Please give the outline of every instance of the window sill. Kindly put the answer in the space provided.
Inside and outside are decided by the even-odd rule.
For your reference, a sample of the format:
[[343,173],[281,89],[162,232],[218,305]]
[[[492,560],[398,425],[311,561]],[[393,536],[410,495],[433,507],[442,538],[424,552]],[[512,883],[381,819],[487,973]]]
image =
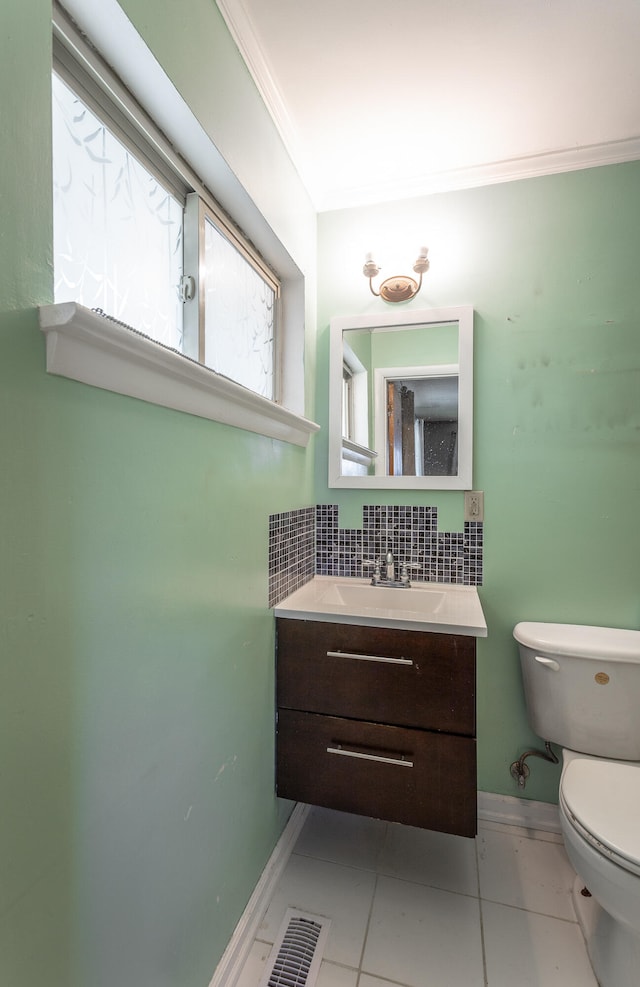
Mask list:
[[367,447],[365,447],[343,436],[342,439],[342,459],[347,461],[352,462],[369,467],[374,461],[377,456],[377,452]]
[[320,430],[317,424],[261,396],[135,331],[75,303],[70,302],[41,306],[39,312],[41,330],[46,336],[46,371],[104,389],[302,446],[307,446],[310,435]]

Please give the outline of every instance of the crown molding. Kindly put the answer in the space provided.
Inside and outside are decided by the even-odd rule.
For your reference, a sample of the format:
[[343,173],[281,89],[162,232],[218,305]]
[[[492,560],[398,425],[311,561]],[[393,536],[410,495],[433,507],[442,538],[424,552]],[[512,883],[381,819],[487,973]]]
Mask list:
[[268,60],[255,32],[252,21],[242,0],[216,0],[216,4],[243,59],[266,107],[273,120],[288,153],[292,160],[297,167],[301,154],[295,130],[284,101],[270,68]]
[[533,178],[640,160],[640,136],[629,139],[567,149],[563,149],[457,169],[437,172],[412,179],[372,185],[330,190],[316,198],[315,205],[318,212],[370,205],[382,202],[405,199]]

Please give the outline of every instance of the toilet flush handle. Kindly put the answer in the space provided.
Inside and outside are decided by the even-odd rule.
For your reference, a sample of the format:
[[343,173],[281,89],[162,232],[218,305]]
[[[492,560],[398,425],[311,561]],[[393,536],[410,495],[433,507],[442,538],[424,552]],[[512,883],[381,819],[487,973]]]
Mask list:
[[536,655],[534,660],[539,663],[553,671],[560,671],[560,666],[558,662],[551,658],[538,655]]

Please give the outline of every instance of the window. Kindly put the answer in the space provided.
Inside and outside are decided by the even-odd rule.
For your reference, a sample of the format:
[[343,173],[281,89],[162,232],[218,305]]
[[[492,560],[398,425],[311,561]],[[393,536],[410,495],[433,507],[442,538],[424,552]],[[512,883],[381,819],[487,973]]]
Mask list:
[[[190,193],[204,213],[204,236],[184,221],[186,196],[172,192],[109,127],[102,116],[92,111],[79,94],[53,72],[54,263],[55,299],[60,302],[73,301],[101,312],[194,359],[271,400],[276,400],[275,363],[276,303],[280,289],[277,280],[238,234],[218,221],[212,207],[195,192]],[[204,297],[204,306],[196,305],[191,317],[205,324],[192,330],[190,344],[183,335],[183,307],[194,295]],[[191,248],[194,269],[183,272],[183,245],[186,234],[198,243]]]
[[205,219],[205,361],[207,365],[272,400],[275,393],[274,360],[277,284],[266,280],[261,274],[223,234],[211,218]]
[[53,105],[54,278],[54,297],[57,302],[78,302],[92,309],[97,309],[175,349],[183,350],[182,307],[178,289],[182,275],[182,254],[184,202],[171,193],[55,72],[52,79]]
[[[47,370],[304,445],[317,425],[278,405],[281,398],[280,346],[281,286],[276,275],[214,201],[207,189],[58,7],[54,13],[53,140],[55,304],[41,309],[41,327],[47,335]],[[286,325],[292,326],[302,298],[289,259],[286,263],[291,298]],[[84,335],[81,355],[69,351],[79,320]],[[144,381],[145,373],[152,377],[162,367],[173,383]],[[165,357],[152,348],[151,340],[167,349]],[[103,350],[91,365],[90,347]],[[177,353],[189,358],[186,364],[176,365]],[[292,396],[300,392],[298,383],[288,388]],[[109,360],[104,360],[104,347],[110,347]]]
[[210,206],[197,193],[187,195],[185,218],[185,238],[187,246],[198,260],[190,266],[194,272],[192,289],[185,304],[186,350],[207,366],[270,400],[278,400],[279,384],[276,337],[279,309],[280,283],[255,252],[250,250],[221,213]]

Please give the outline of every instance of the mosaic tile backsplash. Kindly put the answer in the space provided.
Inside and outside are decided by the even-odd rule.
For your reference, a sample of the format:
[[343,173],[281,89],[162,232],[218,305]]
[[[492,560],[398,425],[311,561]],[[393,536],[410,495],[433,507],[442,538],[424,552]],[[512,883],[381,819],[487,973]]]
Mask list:
[[338,524],[338,508],[334,505],[316,507],[316,573],[323,575],[348,576],[366,576],[373,573],[373,564],[376,559],[384,560],[387,550],[391,548],[397,567],[406,563],[411,580],[479,585],[482,577],[482,522],[466,522],[463,533],[446,533],[437,531],[437,509],[433,507],[363,506],[363,529],[339,529]]
[[313,506],[301,509],[272,515],[269,518],[269,564],[268,606],[272,607],[311,579],[315,573],[316,555],[315,536],[316,510]]
[[463,532],[438,532],[437,527],[437,508],[422,506],[363,506],[363,528],[355,529],[338,528],[338,505],[318,505],[314,507],[271,516],[269,532],[269,607],[273,606],[311,578],[314,574],[362,577],[372,574],[374,560],[383,559],[390,547],[397,565],[407,564],[411,580],[474,585],[481,585],[483,573],[483,522],[465,522]]

